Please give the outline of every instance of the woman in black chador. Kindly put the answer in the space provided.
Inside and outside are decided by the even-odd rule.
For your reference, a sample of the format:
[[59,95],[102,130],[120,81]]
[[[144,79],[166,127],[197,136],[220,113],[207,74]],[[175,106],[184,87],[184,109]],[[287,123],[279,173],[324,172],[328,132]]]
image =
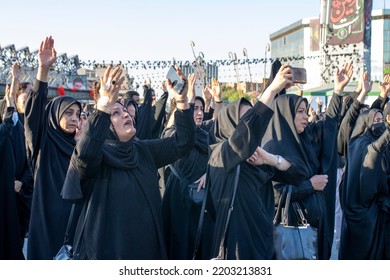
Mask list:
[[[263,146],[266,151],[283,156],[292,166],[285,172],[276,171],[274,179],[276,190],[280,192],[288,184],[293,185],[292,200],[300,202],[301,208],[305,210],[306,219],[310,225],[318,229],[318,258],[323,259],[329,259],[330,257],[333,234],[334,207],[336,184],[336,149],[337,125],[342,102],[339,94],[348,82],[352,74],[352,68],[348,66],[341,71],[337,71],[336,77],[335,92],[328,107],[325,120],[309,124],[307,112],[307,100],[297,95],[291,94],[280,95],[275,101],[273,118],[263,139]],[[325,187],[330,189],[331,197],[327,197],[324,193]],[[296,224],[296,218],[293,214],[289,221]]]
[[53,259],[63,244],[64,235],[71,207],[71,203],[62,199],[60,194],[73,150],[76,143],[74,138],[81,111],[81,104],[72,97],[64,96],[54,98],[47,105],[48,86],[47,81],[50,68],[56,59],[56,52],[54,48],[54,40],[48,36],[41,44],[38,54],[39,67],[35,84],[32,91],[27,98],[25,112],[25,131],[28,157],[34,170],[34,188],[29,231],[28,249],[27,254],[29,259]]
[[[89,118],[85,130],[80,139],[73,154],[67,177],[62,194],[64,198],[73,200],[82,199],[83,207],[77,226],[74,241],[75,259],[167,259],[164,241],[161,212],[161,199],[158,182],[157,169],[175,161],[192,148],[195,136],[195,127],[186,97],[186,87],[181,95],[176,93],[171,84],[167,87],[175,96],[178,109],[175,113],[176,126],[176,133],[169,138],[149,140],[139,140],[135,137],[136,131],[133,124],[133,120],[121,104],[116,102],[120,87],[124,80],[121,76],[122,70],[118,67],[113,70],[109,66],[101,79],[100,98],[97,104],[97,110]],[[186,78],[179,72],[183,79]]]
[[344,259],[390,259],[389,220],[390,222],[390,187],[389,183],[390,165],[390,155],[389,151],[390,135],[389,126],[383,122],[383,116],[381,111],[377,109],[373,109],[361,113],[354,128],[349,145],[347,167],[345,177],[345,186],[342,191],[344,221],[342,225],[339,258]]
[[[237,259],[271,259],[273,255],[273,226],[272,221],[274,209],[272,185],[270,179],[273,175],[272,168],[255,166],[246,161],[256,152],[273,113],[271,109],[275,95],[284,88],[292,85],[292,71],[287,65],[281,67],[273,82],[259,98],[258,102],[252,107],[250,102],[243,98],[236,101],[223,108],[218,115],[214,125],[216,144],[211,146],[212,151],[209,162],[209,172],[206,181],[210,188],[206,209],[215,219],[215,230],[210,254],[211,258]],[[228,211],[233,197],[235,176],[238,164],[240,168],[239,177],[234,203],[234,209],[227,224]],[[276,156],[269,154],[269,162],[263,162],[273,165],[277,165],[278,160]],[[225,236],[225,228],[228,223],[228,228]]]
[[[163,214],[163,223],[169,259],[192,259],[194,256],[195,243],[197,232],[202,201],[195,203],[191,200],[186,187],[191,183],[196,183],[199,190],[204,187],[205,176],[209,154],[209,127],[212,127],[213,119],[208,121],[208,125],[203,125],[205,102],[203,98],[195,95],[195,83],[196,79],[193,73],[188,76],[188,95],[191,109],[193,110],[193,118],[196,125],[195,144],[191,150],[179,160],[175,162],[172,166],[177,174],[170,172],[167,181],[162,204]],[[216,107],[215,113],[218,113],[222,103],[221,89],[218,81],[214,77],[212,81],[213,85],[212,90]],[[203,238],[198,252],[195,257],[200,259],[204,251],[202,248],[210,248],[209,241]],[[168,127],[163,133],[163,137],[171,137],[175,132],[175,126],[169,126],[173,119],[169,119]]]
[[[24,259],[23,253],[22,253],[24,241],[28,228],[30,217],[32,193],[33,191],[33,178],[27,161],[25,141],[24,131],[24,127],[19,118],[19,114],[15,111],[13,114],[13,119],[14,123],[10,134],[11,145],[6,148],[12,149],[13,155],[12,161],[15,163],[15,170],[14,174],[9,174],[7,175],[14,179],[14,192],[16,201],[18,220],[20,232],[20,258]],[[20,74],[20,68],[16,62],[12,67],[11,76],[12,74],[11,91],[12,99],[16,101],[16,84]],[[6,100],[0,100],[0,124],[2,121],[2,116],[4,115],[6,108]],[[6,164],[12,165],[12,163],[7,159]]]
[[23,258],[21,248],[18,218],[17,213],[17,206],[15,197],[14,182],[15,167],[14,158],[11,140],[12,129],[14,125],[12,117],[15,105],[13,99],[6,90],[5,99],[5,113],[1,116],[2,120],[0,124],[0,153],[1,157],[0,164],[0,232],[0,260],[15,260]]

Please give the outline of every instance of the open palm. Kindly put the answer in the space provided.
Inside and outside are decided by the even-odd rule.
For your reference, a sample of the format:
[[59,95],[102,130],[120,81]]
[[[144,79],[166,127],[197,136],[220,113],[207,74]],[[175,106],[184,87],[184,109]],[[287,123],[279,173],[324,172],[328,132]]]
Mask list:
[[40,48],[38,54],[38,58],[39,64],[41,67],[48,68],[55,62],[57,53],[55,49],[54,48],[54,39],[50,36],[51,37],[46,37],[44,41],[41,42]]

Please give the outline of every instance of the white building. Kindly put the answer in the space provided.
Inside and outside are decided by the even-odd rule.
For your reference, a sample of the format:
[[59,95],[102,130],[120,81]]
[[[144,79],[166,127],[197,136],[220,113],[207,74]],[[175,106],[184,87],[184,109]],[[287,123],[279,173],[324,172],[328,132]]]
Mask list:
[[[305,18],[270,34],[271,48],[271,59],[282,58],[287,59],[288,63],[293,66],[306,68],[308,83],[303,87],[306,89],[322,85],[328,83],[333,83],[334,68],[339,67],[346,63],[352,63],[354,68],[354,75],[352,80],[356,81],[358,76],[361,74],[364,68],[364,59],[363,42],[346,45],[329,45],[325,48],[321,49],[320,45],[320,29],[319,18]],[[371,79],[374,81],[382,81],[385,73],[390,73],[390,9],[383,10],[372,10],[372,17],[371,42]]]

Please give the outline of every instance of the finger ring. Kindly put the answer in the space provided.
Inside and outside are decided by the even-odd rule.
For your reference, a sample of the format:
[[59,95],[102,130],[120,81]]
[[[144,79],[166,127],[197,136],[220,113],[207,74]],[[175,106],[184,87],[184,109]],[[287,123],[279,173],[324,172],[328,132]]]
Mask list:
[[113,84],[111,85],[115,85],[116,83],[116,81],[114,79],[111,83]]

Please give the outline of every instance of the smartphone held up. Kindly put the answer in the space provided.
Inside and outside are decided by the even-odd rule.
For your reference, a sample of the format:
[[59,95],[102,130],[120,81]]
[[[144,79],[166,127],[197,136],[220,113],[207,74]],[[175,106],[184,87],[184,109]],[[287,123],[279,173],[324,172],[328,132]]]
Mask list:
[[307,82],[307,78],[306,69],[304,68],[295,67],[291,67],[293,73],[294,79],[293,78],[293,83],[304,84],[308,83]]
[[175,67],[172,65],[169,69],[167,74],[166,77],[166,78],[170,80],[174,89],[175,89],[178,94],[181,94],[185,84],[185,82],[178,74]]

